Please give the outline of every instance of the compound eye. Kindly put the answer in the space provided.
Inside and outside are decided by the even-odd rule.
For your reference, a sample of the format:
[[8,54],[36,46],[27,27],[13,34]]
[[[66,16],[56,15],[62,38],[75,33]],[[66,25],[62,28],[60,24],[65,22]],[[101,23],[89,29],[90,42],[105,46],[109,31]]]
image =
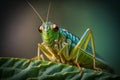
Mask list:
[[42,29],[43,29],[41,25],[38,29],[40,33],[42,33]]
[[58,26],[56,24],[52,24],[54,25],[52,26],[54,30],[54,31],[58,31]]

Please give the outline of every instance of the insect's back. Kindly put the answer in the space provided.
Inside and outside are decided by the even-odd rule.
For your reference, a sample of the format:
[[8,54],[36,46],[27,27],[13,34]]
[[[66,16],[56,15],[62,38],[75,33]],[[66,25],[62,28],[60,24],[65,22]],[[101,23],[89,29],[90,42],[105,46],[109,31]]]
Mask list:
[[[73,34],[64,29],[60,28],[59,29],[61,34],[67,38],[68,43],[72,46],[78,45],[77,44],[80,40],[80,38]],[[90,46],[88,44],[86,51],[91,52],[92,50]]]

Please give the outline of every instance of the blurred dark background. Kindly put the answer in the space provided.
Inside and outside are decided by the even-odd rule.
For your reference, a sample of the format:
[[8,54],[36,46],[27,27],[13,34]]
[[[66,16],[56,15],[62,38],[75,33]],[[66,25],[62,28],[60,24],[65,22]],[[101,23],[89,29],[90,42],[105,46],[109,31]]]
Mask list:
[[[117,74],[120,74],[120,51],[119,53],[120,47],[120,40],[119,33],[120,35],[119,21],[119,17],[120,3],[116,0],[111,1],[107,0],[106,1],[96,0],[89,1],[81,0],[70,0],[62,1],[60,2],[55,0],[51,0],[51,7],[49,17],[49,21],[50,21],[59,25],[63,28],[64,28],[80,37],[82,36],[84,32],[87,28],[91,28],[92,29],[95,41],[95,47],[98,54],[104,60],[111,66],[114,68]],[[42,23],[38,17],[34,12],[30,6],[25,2],[27,1],[22,0],[16,1],[18,0],[2,0],[4,1],[0,1],[0,50],[0,56],[3,57],[12,57],[27,58],[31,58],[35,56],[36,56],[37,50],[37,43],[42,42],[40,33],[38,32],[38,28]],[[28,0],[36,9],[43,18],[45,20],[46,18],[48,6],[50,1],[40,0]]]

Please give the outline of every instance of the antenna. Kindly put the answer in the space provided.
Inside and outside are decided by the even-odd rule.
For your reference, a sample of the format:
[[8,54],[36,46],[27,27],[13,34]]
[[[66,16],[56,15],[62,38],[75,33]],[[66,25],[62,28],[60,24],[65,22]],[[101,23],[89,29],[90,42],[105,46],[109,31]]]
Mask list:
[[48,22],[49,15],[51,4],[51,2],[49,2],[48,10],[46,18],[46,22]]
[[44,22],[44,21],[40,15],[36,10],[31,4],[31,3],[26,0],[25,0],[34,11],[42,22],[43,24]]

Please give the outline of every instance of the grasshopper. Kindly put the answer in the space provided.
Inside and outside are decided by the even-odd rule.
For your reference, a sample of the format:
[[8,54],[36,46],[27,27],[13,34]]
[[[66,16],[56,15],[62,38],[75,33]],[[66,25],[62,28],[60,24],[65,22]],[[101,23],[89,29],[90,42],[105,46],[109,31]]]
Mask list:
[[[38,43],[38,48],[37,59],[44,60],[46,59],[44,58],[45,55],[48,60],[53,61],[60,62],[66,64],[74,65],[79,67],[80,71],[82,68],[80,67],[85,67],[85,68],[98,70],[102,71],[113,72],[112,68],[111,68],[102,60],[98,58],[96,58],[96,54],[95,49],[93,35],[91,29],[88,28],[82,36],[81,38],[78,37],[64,29],[63,29],[58,25],[48,21],[48,17],[50,8],[50,4],[49,3],[48,11],[46,19],[46,21],[45,22],[42,18],[31,4],[27,1],[27,2],[38,16],[42,22],[42,24],[38,29],[42,36],[43,43]],[[40,54],[40,52],[41,50],[43,54]],[[44,56],[42,55],[44,54]]]

